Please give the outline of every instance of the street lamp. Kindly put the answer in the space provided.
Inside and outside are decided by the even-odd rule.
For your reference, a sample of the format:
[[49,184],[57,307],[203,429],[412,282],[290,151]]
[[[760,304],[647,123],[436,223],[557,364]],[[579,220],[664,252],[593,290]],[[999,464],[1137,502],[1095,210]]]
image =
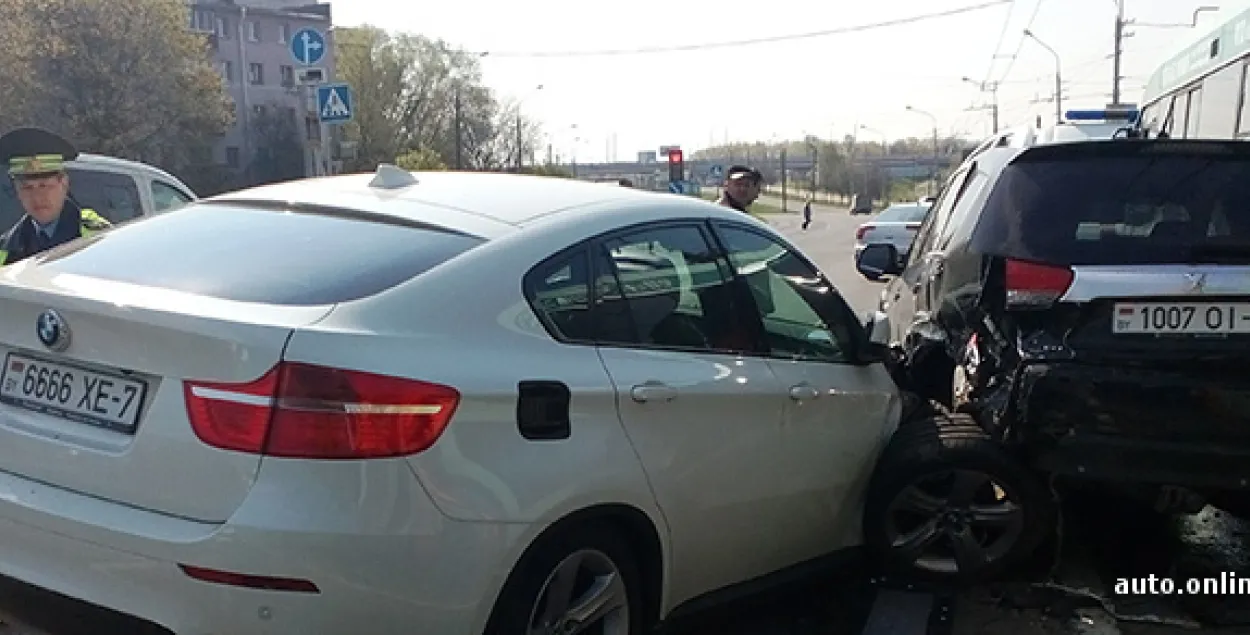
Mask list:
[[932,114],[926,111],[918,109],[910,105],[906,105],[906,111],[913,112],[928,117],[932,122],[933,161],[931,165],[932,194],[936,194],[938,185],[937,180],[938,146],[938,125],[937,118]]
[[1050,46],[1041,40],[1029,29],[1025,29],[1023,32],[1025,36],[1033,40],[1048,51],[1054,57],[1056,66],[1055,75],[1055,90],[1054,95],[1056,114],[1056,123],[1062,123],[1062,96],[1061,59],[1059,54]]

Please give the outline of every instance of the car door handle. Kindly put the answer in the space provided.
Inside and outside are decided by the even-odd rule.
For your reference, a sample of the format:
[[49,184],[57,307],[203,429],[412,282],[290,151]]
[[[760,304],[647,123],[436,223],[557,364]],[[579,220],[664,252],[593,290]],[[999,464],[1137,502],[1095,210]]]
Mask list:
[[656,401],[671,401],[676,398],[677,392],[675,388],[659,382],[649,382],[632,387],[630,393],[631,398],[635,401],[641,403]]
[[801,384],[790,388],[789,392],[790,398],[797,401],[814,400],[820,396],[820,391],[811,385]]

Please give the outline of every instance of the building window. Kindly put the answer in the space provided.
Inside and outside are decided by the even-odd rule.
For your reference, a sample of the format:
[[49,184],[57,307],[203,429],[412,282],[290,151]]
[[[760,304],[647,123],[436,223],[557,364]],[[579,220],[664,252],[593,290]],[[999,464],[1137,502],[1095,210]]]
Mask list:
[[230,146],[225,149],[226,162],[228,167],[233,168],[238,168],[240,164],[240,149],[234,146]]
[[278,42],[281,44],[286,44],[289,39],[289,25],[285,24],[279,25],[278,38]]
[[214,31],[218,38],[225,40],[230,40],[229,22],[226,18],[218,17],[215,20]]
[[264,83],[263,65],[259,63],[251,63],[249,66],[249,83],[255,85],[263,85]]
[[259,42],[260,40],[258,23],[254,22],[247,22],[247,37],[250,42]]
[[295,78],[294,67],[287,65],[281,65],[280,68],[281,84],[285,87],[293,87],[295,84]]
[[267,109],[265,105],[257,105],[253,107],[253,115],[256,117],[265,117],[267,113]]
[[191,26],[194,30],[206,32],[215,32],[215,21],[212,13],[204,10],[193,10],[191,13]]
[[232,62],[228,61],[223,61],[219,63],[219,71],[224,81],[228,83],[233,83],[235,80],[233,66]]

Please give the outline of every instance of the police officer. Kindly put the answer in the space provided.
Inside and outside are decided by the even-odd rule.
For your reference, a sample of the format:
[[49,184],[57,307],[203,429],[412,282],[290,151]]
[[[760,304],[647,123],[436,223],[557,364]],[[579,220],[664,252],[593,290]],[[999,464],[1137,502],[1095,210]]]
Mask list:
[[735,209],[742,212],[747,212],[749,207],[759,196],[762,183],[762,175],[758,170],[740,165],[734,165],[729,168],[726,174],[723,193],[717,204]]
[[0,136],[0,165],[6,166],[25,215],[0,238],[0,265],[14,263],[64,243],[99,232],[110,227],[110,223],[93,210],[80,208],[69,199],[69,178],[65,168],[65,162],[75,159],[79,154],[70,142],[48,131],[36,128],[19,128]]

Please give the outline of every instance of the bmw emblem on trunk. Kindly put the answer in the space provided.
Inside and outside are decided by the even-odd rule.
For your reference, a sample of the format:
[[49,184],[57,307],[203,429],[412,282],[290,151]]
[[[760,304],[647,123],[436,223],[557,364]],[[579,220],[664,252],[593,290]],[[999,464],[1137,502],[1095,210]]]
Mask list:
[[49,309],[42,312],[37,320],[36,329],[39,339],[47,348],[58,352],[63,351],[69,346],[71,333],[67,324],[62,316],[54,310]]

